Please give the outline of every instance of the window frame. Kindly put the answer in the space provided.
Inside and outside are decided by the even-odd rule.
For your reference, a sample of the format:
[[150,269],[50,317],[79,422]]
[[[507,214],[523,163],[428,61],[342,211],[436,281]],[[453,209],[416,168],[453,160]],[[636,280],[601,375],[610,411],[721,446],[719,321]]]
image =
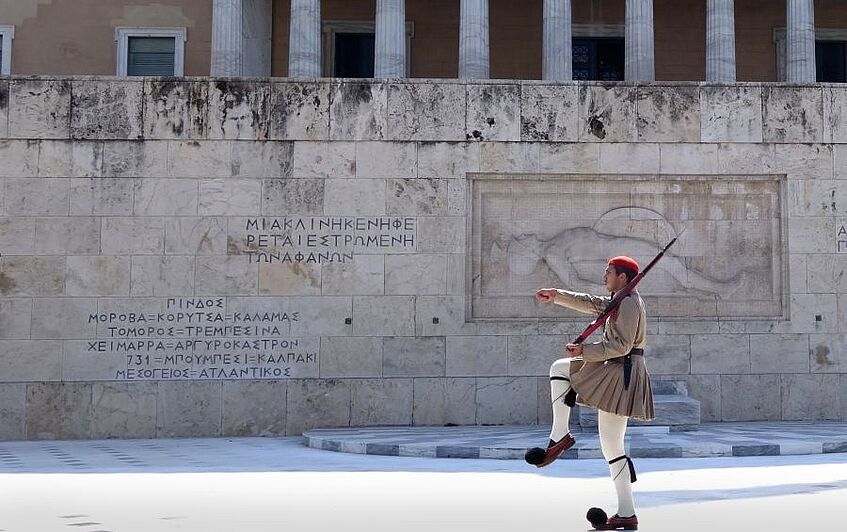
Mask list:
[[116,76],[128,77],[128,46],[130,37],[173,37],[175,40],[174,53],[174,72],[173,76],[184,77],[184,44],[187,40],[187,31],[185,27],[115,27],[115,39],[117,43],[117,61]]
[[[340,33],[375,34],[375,21],[326,20],[321,20],[322,38],[321,61],[321,77],[334,77],[335,67],[335,57],[336,35]],[[411,77],[411,40],[414,36],[414,21],[406,21],[405,25],[406,45],[405,77]]]
[[0,25],[0,37],[2,37],[2,57],[0,57],[0,75],[11,75],[12,41],[14,40],[15,30],[15,26],[11,25]]

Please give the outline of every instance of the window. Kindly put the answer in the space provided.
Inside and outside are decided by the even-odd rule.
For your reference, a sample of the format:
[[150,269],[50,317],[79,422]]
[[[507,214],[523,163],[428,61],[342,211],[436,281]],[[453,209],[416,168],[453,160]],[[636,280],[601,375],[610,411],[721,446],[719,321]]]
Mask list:
[[12,41],[14,37],[14,26],[4,25],[0,25],[0,75],[9,75],[11,72],[11,63]]
[[[374,76],[375,30],[375,23],[371,21],[339,21],[327,20],[322,22],[323,41],[322,46],[322,77],[356,77],[369,78]],[[412,22],[406,22],[406,76],[410,76],[410,59],[411,39],[414,33]]]
[[615,38],[573,38],[572,43],[572,52],[573,60],[572,67],[574,80],[591,80],[614,81],[623,80],[625,73],[625,48],[623,39]]
[[118,27],[116,31],[116,40],[118,45],[117,62],[117,75],[122,76],[184,76],[184,43],[186,39],[186,28],[136,28]]
[[847,60],[847,43],[844,41],[816,41],[816,69],[818,82],[847,82],[847,72],[845,68]]

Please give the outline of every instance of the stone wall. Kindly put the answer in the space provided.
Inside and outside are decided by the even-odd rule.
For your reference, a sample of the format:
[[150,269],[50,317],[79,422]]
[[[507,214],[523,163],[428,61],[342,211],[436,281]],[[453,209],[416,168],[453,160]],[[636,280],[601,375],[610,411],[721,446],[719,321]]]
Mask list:
[[[422,81],[153,80],[0,77],[0,439],[292,434],[320,426],[546,423],[550,417],[546,367],[587,320],[532,304],[531,288],[544,281],[592,290],[592,268],[631,244],[642,261],[670,235],[682,235],[673,255],[643,290],[650,306],[648,365],[657,378],[685,381],[707,420],[847,420],[847,169],[847,89],[839,86],[652,84]],[[573,253],[545,247],[543,268],[536,248],[507,245],[530,235],[545,243],[569,244],[574,229],[591,229],[603,244]],[[495,187],[497,210],[479,208],[483,187]],[[541,207],[519,209],[535,197]],[[554,266],[560,256],[581,259]]]

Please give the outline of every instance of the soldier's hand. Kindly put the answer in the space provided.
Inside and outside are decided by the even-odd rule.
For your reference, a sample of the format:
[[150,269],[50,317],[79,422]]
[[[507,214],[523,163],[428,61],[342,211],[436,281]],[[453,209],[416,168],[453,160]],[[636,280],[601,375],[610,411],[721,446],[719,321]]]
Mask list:
[[535,296],[538,301],[543,303],[547,303],[552,302],[557,294],[556,290],[552,289],[541,289],[536,292]]
[[580,357],[583,353],[583,346],[580,344],[576,344],[570,343],[565,346],[565,355],[569,357]]

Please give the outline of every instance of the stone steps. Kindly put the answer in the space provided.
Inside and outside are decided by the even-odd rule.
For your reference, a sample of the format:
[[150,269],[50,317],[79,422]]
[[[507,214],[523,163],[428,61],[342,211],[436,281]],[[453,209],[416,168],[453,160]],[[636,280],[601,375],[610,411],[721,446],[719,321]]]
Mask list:
[[[666,427],[670,430],[678,431],[696,429],[700,424],[700,402],[688,396],[687,388],[684,382],[678,381],[653,381],[654,403],[656,417],[649,422],[634,420],[630,420],[630,427]],[[579,408],[579,423],[583,430],[597,430],[597,409],[585,408]]]

